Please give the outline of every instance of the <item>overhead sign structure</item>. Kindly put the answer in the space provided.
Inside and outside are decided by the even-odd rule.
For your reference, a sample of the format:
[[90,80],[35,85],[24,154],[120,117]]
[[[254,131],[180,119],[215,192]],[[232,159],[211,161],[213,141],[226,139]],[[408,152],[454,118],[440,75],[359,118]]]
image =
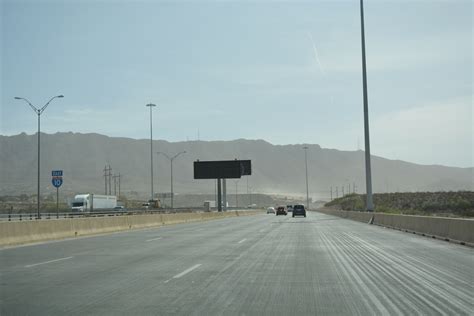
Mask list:
[[241,175],[251,175],[251,160],[240,160],[241,164]]
[[238,179],[245,175],[251,175],[251,160],[236,160],[214,161],[194,161],[194,179],[217,179],[217,186],[218,212],[222,211],[222,201],[221,182],[224,190],[223,194],[224,196],[224,210],[227,210],[226,199],[226,179]]
[[223,161],[194,161],[194,179],[222,179],[241,178],[242,175],[251,175],[251,160],[227,160]]
[[52,173],[52,183],[54,187],[58,188],[62,185],[63,181],[63,177],[62,179],[63,174],[63,170],[53,170]]

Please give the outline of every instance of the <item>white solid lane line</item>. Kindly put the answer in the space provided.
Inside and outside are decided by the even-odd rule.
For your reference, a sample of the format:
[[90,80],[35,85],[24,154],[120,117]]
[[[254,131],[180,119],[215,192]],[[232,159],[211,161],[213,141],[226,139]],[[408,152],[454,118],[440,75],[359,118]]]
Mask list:
[[173,277],[174,279],[179,278],[180,278],[185,275],[201,266],[203,264],[197,264],[193,266],[178,274]]
[[40,265],[56,262],[66,260],[73,258],[72,256],[70,257],[68,257],[56,259],[44,262],[28,265],[25,266],[25,268],[28,268]]
[[239,244],[244,242],[248,239],[245,238],[243,239],[238,242]]
[[148,242],[158,240],[163,238],[161,237],[156,237],[158,238],[155,238],[151,239],[145,241]]

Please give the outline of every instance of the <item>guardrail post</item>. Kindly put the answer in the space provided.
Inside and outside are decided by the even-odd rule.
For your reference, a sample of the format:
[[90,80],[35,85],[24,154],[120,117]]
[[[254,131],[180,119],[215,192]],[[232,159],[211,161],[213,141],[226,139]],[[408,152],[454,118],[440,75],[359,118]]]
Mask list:
[[30,220],[32,220],[32,214],[30,212]]
[[19,220],[22,221],[22,214],[20,214]]
[[48,215],[47,219],[50,219],[50,213],[48,213]]
[[11,221],[11,214],[9,214],[8,217],[8,221]]

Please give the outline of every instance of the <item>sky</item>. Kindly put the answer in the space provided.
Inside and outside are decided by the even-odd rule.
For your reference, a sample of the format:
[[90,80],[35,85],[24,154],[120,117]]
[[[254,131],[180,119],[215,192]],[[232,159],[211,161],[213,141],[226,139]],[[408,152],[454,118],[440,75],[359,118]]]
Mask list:
[[[141,139],[150,137],[148,102],[158,105],[153,110],[153,138],[170,141],[203,140],[263,139],[274,144],[296,144],[309,143],[342,150],[364,149],[363,110],[359,4],[358,0],[336,1],[214,1],[14,0],[0,0],[1,25],[0,52],[0,135],[33,134],[37,131],[37,117],[30,107],[14,96],[25,97],[40,108],[53,96],[63,93],[64,99],[54,99],[41,116],[41,131],[48,133],[64,132],[97,133],[113,136]],[[393,1],[366,0],[364,4],[366,39],[371,154],[416,163],[468,167],[474,167],[473,94],[473,2],[460,0],[440,1],[417,0]]]

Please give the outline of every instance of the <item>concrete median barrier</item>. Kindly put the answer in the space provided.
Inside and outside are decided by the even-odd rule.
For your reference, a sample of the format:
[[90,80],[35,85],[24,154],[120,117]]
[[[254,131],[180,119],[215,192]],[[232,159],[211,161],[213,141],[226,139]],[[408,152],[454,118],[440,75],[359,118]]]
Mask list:
[[0,246],[16,244],[20,244],[43,240],[66,238],[74,236],[72,224],[70,219],[63,219],[65,220],[37,221],[29,221],[7,222],[0,222]]
[[419,216],[391,214],[375,213],[334,210],[323,209],[318,212],[367,223],[368,223],[373,216],[373,224],[396,229],[403,230],[441,239],[458,242],[464,244],[474,245],[474,219],[450,218],[441,217]]
[[229,217],[246,216],[261,214],[263,211],[232,211],[228,212],[185,213],[167,214],[155,214],[101,217],[75,218],[48,220],[26,221],[0,222],[0,246],[6,246],[30,243],[49,240],[99,234],[135,229],[146,228],[190,222],[204,221]]

